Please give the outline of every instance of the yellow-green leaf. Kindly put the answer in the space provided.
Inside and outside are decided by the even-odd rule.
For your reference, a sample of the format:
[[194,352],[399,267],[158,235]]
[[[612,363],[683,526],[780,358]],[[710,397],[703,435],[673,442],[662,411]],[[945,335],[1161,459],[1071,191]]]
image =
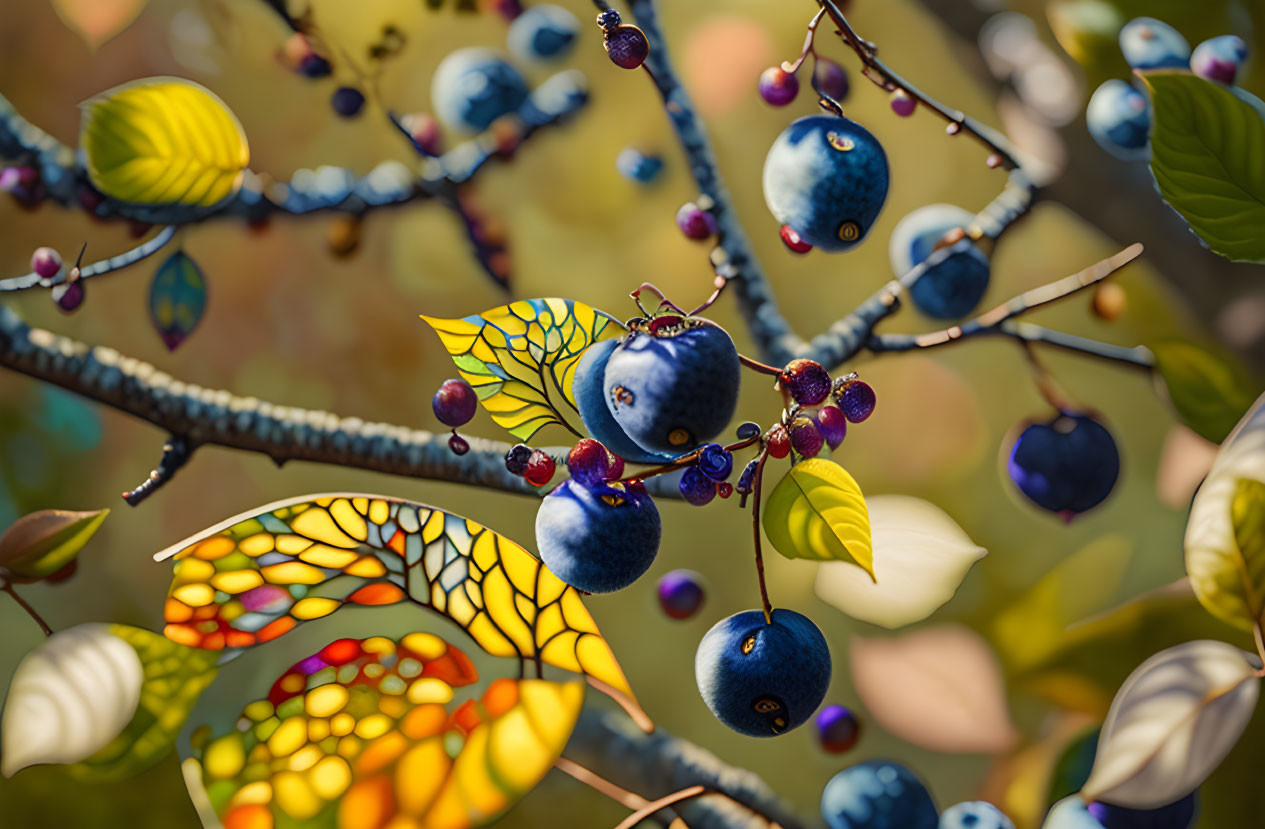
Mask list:
[[66,26],[78,34],[93,51],[131,25],[147,5],[148,0],[52,0],[53,8]]
[[772,491],[764,508],[763,528],[771,543],[784,557],[816,560],[841,560],[856,563],[875,580],[870,524],[865,500],[857,483],[847,471],[833,461],[812,457],[793,466]]
[[152,205],[175,204],[203,207],[213,206],[234,194],[239,189],[249,158],[248,142],[239,121],[219,97],[200,85],[180,78],[158,77],[119,86],[84,102],[79,139],[89,176],[94,186],[106,195],[124,202]]
[[1177,412],[1183,423],[1203,437],[1215,443],[1220,443],[1253,403],[1257,385],[1232,359],[1188,342],[1172,340],[1154,344],[1150,347],[1155,356],[1156,366]]
[[1265,262],[1265,155],[1265,117],[1223,86],[1182,71],[1160,70],[1140,73],[1151,92],[1153,115],[1151,168],[1161,194],[1211,250],[1233,261]]
[[582,435],[572,384],[576,368],[585,349],[594,342],[621,336],[626,331],[623,325],[608,315],[576,300],[548,298],[522,300],[461,319],[449,319],[421,316],[439,336],[464,379],[474,387],[483,406],[495,422],[524,442],[547,424],[558,424]]
[[23,579],[36,580],[51,576],[71,562],[95,533],[109,513],[108,508],[96,511],[78,512],[63,510],[44,510],[26,515],[8,528],[0,537],[0,566]]

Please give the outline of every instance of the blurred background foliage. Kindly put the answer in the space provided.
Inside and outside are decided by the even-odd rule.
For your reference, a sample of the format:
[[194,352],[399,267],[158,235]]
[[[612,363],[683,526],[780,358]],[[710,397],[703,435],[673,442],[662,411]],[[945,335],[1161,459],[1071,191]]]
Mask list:
[[[682,504],[664,504],[665,539],[656,567],[631,590],[587,601],[648,710],[662,726],[760,774],[806,816],[814,816],[821,786],[839,768],[869,756],[893,757],[920,772],[942,806],[983,793],[1029,822],[1043,808],[1048,774],[1067,741],[1098,718],[1122,677],[1156,649],[1191,638],[1235,635],[1181,595],[1163,594],[1067,634],[1064,626],[1182,577],[1184,511],[1209,454],[1208,445],[1184,430],[1144,373],[1071,355],[1042,354],[1071,397],[1103,415],[1119,441],[1124,464],[1120,484],[1109,502],[1067,526],[1017,499],[999,464],[1008,434],[1027,418],[1049,416],[1018,347],[984,338],[931,353],[865,359],[852,366],[879,392],[879,410],[834,453],[869,493],[900,492],[926,498],[948,511],[989,554],[929,625],[958,621],[981,633],[999,651],[1023,744],[1004,756],[932,754],[868,726],[850,756],[825,755],[808,726],[777,740],[757,741],[729,731],[709,715],[693,686],[694,645],[717,618],[758,605],[747,523],[732,500],[699,512]],[[457,217],[436,204],[370,215],[355,255],[333,259],[326,240],[334,217],[280,218],[260,230],[225,221],[190,227],[180,239],[209,279],[209,305],[200,329],[171,354],[148,324],[145,299],[156,261],[92,283],[80,312],[62,317],[42,291],[19,295],[12,304],[27,321],[146,360],[182,380],[287,404],[434,430],[428,398],[454,367],[417,314],[463,317],[507,300],[470,257]],[[0,376],[0,525],[34,508],[116,508],[68,583],[25,590],[56,629],[94,619],[157,627],[170,572],[149,554],[229,515],[285,496],[328,490],[380,492],[420,500],[469,516],[533,547],[534,499],[301,463],[277,469],[267,458],[210,448],[139,509],[124,509],[117,497],[149,474],[166,436],[138,422],[8,374]],[[634,312],[627,291],[648,279],[688,308],[712,290],[706,248],[683,238],[672,217],[696,193],[651,86],[642,74],[615,69],[588,26],[570,63],[589,76],[593,102],[572,124],[534,137],[511,162],[485,170],[477,197],[506,227],[512,244],[514,297],[573,296],[623,318]],[[724,175],[785,313],[802,335],[820,331],[891,277],[885,240],[896,222],[911,209],[940,200],[980,209],[1004,182],[970,141],[949,138],[930,115],[894,118],[884,95],[861,80],[851,55],[827,36],[818,45],[848,69],[854,86],[845,110],[883,141],[894,169],[889,202],[869,240],[848,254],[793,256],[782,245],[759,189],[764,152],[789,120],[813,110],[808,94],[784,111],[768,108],[754,94],[758,71],[797,52],[814,5],[759,0],[663,2],[664,28],[688,89],[707,120]],[[363,173],[385,158],[409,162],[411,153],[376,110],[349,121],[335,116],[327,102],[336,82],[355,81],[337,61],[335,81],[306,82],[276,57],[288,30],[259,0],[153,0],[134,25],[93,53],[62,24],[46,0],[7,0],[0,16],[0,89],[28,119],[73,144],[80,100],[131,79],[172,73],[205,83],[230,105],[250,135],[252,168],[284,178],[300,168],[334,163]],[[382,98],[400,112],[427,110],[431,72],[458,44],[503,47],[505,26],[498,18],[428,11],[420,0],[315,0],[312,5],[327,40],[359,55],[393,22],[409,41],[380,77]],[[18,827],[194,827],[195,821],[174,757],[137,781],[83,786],[54,768],[35,768],[0,782],[0,825]],[[933,96],[1001,127],[993,96],[963,68],[959,43],[911,0],[856,0],[850,17],[888,62]],[[1111,239],[1058,205],[1043,204],[997,247],[987,305],[1080,269],[1133,240]],[[1187,316],[1145,258],[1120,274],[1128,310],[1110,324],[1092,315],[1086,294],[1032,316],[1054,327],[1125,345],[1171,337],[1234,339]],[[99,258],[131,247],[128,228],[50,207],[27,212],[0,203],[0,274],[22,273],[36,244]],[[774,602],[809,614],[828,635],[836,665],[829,701],[858,706],[848,671],[849,637],[889,635],[843,615],[813,595],[814,564],[773,557],[768,569]],[[499,826],[613,826],[624,811],[564,775],[553,774]],[[1265,714],[1260,715],[1205,790],[1203,828],[1250,826],[1248,777],[1265,763]],[[1250,36],[1249,4],[1112,0],[1118,8],[1170,18],[1193,41],[1229,31]],[[654,604],[657,576],[679,566],[703,572],[710,593],[702,614],[687,622],[672,622]],[[1124,71],[1099,43],[1067,21],[1089,4],[1069,0],[1048,5],[1062,44],[1077,43],[1090,63],[1087,84]],[[15,604],[2,602],[0,676],[7,676],[41,635]],[[650,188],[626,181],[615,170],[615,156],[629,143],[664,156],[667,173]],[[745,378],[739,418],[772,422],[781,404],[759,376]],[[232,708],[265,690],[224,681],[210,692]],[[385,610],[344,610],[338,631],[377,626]],[[726,298],[713,313],[752,352],[733,303]],[[908,307],[885,331],[939,328]],[[1015,0],[1056,50],[1041,2]],[[427,614],[390,619],[442,633],[444,624]],[[275,669],[304,655],[284,644],[267,658]],[[482,415],[469,431],[502,438]],[[1264,60],[1244,84],[1260,95]],[[566,0],[584,22],[592,6]],[[526,66],[534,83],[550,72]]]

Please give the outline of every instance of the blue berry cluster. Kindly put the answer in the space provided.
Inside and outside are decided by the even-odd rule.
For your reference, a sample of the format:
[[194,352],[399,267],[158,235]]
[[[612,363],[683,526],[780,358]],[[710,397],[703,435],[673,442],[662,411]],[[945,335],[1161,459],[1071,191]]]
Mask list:
[[830,829],[1014,829],[1014,823],[999,809],[989,802],[973,801],[958,803],[939,813],[930,792],[918,777],[906,767],[892,761],[872,760],[841,770],[826,784],[821,801],[821,813]]

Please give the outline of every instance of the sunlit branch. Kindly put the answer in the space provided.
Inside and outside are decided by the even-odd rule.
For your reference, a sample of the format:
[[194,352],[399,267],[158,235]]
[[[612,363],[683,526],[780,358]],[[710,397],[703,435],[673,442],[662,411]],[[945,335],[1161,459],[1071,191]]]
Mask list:
[[[79,279],[84,279],[113,272],[137,263],[159,251],[169,243],[175,235],[177,228],[174,224],[163,228],[157,235],[134,248],[121,254],[84,266],[80,270]],[[37,287],[50,288],[66,281],[70,268],[64,266],[56,275],[46,279],[33,272],[25,275],[0,280],[0,291],[18,291]]]
[[143,482],[133,490],[121,494],[124,499],[130,506],[136,506],[174,476],[176,472],[191,458],[192,450],[184,436],[173,436],[164,445],[159,463]]

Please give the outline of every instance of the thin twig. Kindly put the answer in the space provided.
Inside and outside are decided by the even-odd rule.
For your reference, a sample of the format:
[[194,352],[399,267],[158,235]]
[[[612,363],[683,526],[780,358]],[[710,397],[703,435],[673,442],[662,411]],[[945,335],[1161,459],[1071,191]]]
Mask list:
[[763,470],[768,457],[767,452],[761,452],[753,478],[752,494],[753,498],[752,515],[754,550],[756,569],[766,623],[771,624],[773,608],[767,591],[762,550],[760,518],[761,492]]
[[617,689],[605,682],[590,675],[586,674],[585,679],[591,687],[609,697],[620,706],[643,732],[649,734],[655,732],[655,725],[648,715],[630,695]]
[[[177,227],[172,224],[161,229],[158,234],[134,248],[121,254],[79,268],[78,279],[85,279],[110,273],[132,265],[156,253],[168,244],[175,235]],[[0,292],[19,291],[37,287],[50,288],[67,281],[71,268],[64,266],[57,274],[46,279],[33,272],[20,276],[0,280]]]
[[48,625],[39,613],[22,597],[17,592],[13,584],[5,579],[3,586],[0,586],[0,590],[10,595],[27,614],[39,625],[45,636],[53,636],[53,629]]
[[[626,484],[635,481],[642,481],[676,471],[694,465],[698,460],[705,445],[668,463],[653,467],[628,476],[618,482]],[[758,434],[752,437],[722,447],[727,451],[732,453],[759,442],[762,437]]]
[[619,824],[615,829],[632,829],[643,820],[651,816],[656,812],[674,804],[694,798],[707,793],[708,789],[701,785],[696,785],[678,791],[656,800],[635,812]]
[[174,475],[191,457],[195,447],[184,436],[174,435],[164,444],[159,463],[143,482],[133,490],[121,494],[124,499],[130,506],[135,507],[171,479]]
[[632,792],[628,791],[601,777],[585,767],[574,762],[562,755],[554,764],[557,769],[631,810],[639,810],[648,805],[650,801]]

